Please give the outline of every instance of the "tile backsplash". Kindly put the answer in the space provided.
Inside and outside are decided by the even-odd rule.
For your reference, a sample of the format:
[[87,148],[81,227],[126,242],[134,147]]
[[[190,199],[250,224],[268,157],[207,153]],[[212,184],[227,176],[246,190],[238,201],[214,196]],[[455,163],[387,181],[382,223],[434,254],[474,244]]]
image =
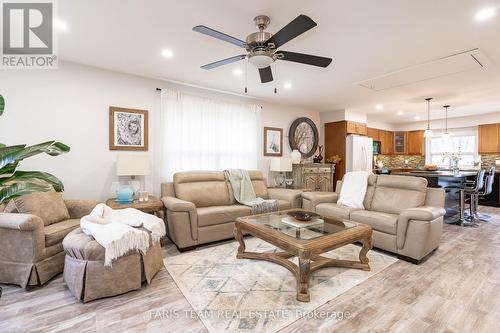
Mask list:
[[382,160],[384,167],[391,168],[412,168],[423,167],[425,164],[425,157],[416,155],[376,155],[376,161]]
[[484,154],[486,155],[481,155],[482,165],[483,168],[489,168],[492,166],[496,166],[497,171],[498,170],[500,170],[500,166],[497,166],[495,164],[495,160],[500,160],[500,154]]

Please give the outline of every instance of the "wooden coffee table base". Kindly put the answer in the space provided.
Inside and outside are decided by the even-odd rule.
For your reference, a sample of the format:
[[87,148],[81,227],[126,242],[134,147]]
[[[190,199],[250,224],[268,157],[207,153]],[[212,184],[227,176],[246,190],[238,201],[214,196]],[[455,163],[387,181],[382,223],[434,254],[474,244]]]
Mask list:
[[267,253],[247,252],[241,228],[237,226],[234,230],[235,237],[239,243],[237,259],[253,259],[269,261],[280,265],[288,269],[295,277],[297,281],[297,300],[303,302],[310,302],[309,287],[309,279],[312,272],[324,267],[341,267],[361,269],[366,271],[370,271],[369,260],[367,257],[367,253],[372,247],[371,231],[369,236],[361,240],[363,246],[359,254],[359,261],[344,260],[328,258],[318,255],[312,255],[310,251],[306,250],[298,250],[298,256],[299,266],[288,259],[297,255],[285,251],[276,253]]

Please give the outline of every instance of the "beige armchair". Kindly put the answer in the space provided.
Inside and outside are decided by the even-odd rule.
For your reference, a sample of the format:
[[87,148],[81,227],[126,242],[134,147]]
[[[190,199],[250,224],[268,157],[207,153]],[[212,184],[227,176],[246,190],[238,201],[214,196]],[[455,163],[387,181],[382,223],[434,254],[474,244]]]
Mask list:
[[400,258],[417,264],[439,246],[445,212],[444,207],[445,193],[443,189],[433,188],[427,188],[427,179],[416,177],[371,175],[368,180],[367,192],[364,199],[364,209],[351,208],[337,204],[338,197],[342,185],[341,181],[337,182],[336,193],[320,192],[308,192],[302,194],[304,208],[314,211],[322,215],[364,223],[372,226],[374,246],[397,254]]
[[[230,185],[223,172],[194,171],[174,174],[174,182],[162,184],[162,199],[166,208],[167,218],[167,232],[169,237],[181,251],[192,249],[198,245],[221,240],[232,238],[235,220],[239,217],[251,215],[251,208],[235,202]],[[296,190],[277,188],[267,188],[265,180],[260,171],[249,171],[250,178],[256,195],[265,199],[276,199],[280,209],[297,208],[301,206],[301,190]]]
[[45,283],[54,276],[63,272],[65,254],[63,250],[62,240],[69,232],[79,227],[79,219],[90,212],[99,201],[69,200],[64,200],[65,205],[69,214],[69,219],[47,225],[41,217],[32,214],[14,213],[5,213],[4,208],[0,210],[0,283],[16,284],[24,288],[28,286],[41,285]]

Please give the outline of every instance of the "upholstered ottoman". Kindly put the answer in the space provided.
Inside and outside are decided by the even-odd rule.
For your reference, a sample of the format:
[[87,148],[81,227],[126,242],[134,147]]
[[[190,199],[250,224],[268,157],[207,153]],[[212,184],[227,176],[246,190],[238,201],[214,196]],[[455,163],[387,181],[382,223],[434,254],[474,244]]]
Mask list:
[[156,244],[152,245],[147,253],[143,254],[135,252],[121,257],[112,263],[112,266],[104,266],[104,258],[105,252],[104,248],[79,228],[68,234],[63,241],[63,246],[66,254],[63,277],[68,287],[75,297],[84,302],[125,293],[129,291],[141,289],[141,283],[145,281],[149,284],[157,272],[163,267],[163,263],[160,245]]

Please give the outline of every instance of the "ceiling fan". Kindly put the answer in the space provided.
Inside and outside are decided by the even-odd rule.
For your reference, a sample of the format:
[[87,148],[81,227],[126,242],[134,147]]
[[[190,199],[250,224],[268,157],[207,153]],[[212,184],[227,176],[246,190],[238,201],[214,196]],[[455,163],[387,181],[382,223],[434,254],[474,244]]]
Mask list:
[[317,25],[312,19],[305,15],[300,15],[289,23],[274,35],[263,30],[269,26],[270,18],[264,15],[259,15],[253,19],[259,31],[252,33],[246,37],[246,41],[244,41],[202,25],[195,26],[193,30],[207,35],[233,44],[246,50],[247,54],[238,55],[201,66],[204,69],[211,69],[247,58],[250,63],[258,68],[262,84],[263,83],[274,81],[270,65],[277,60],[283,60],[316,66],[325,68],[332,62],[331,58],[299,53],[277,50],[283,45],[294,38],[309,30]]

